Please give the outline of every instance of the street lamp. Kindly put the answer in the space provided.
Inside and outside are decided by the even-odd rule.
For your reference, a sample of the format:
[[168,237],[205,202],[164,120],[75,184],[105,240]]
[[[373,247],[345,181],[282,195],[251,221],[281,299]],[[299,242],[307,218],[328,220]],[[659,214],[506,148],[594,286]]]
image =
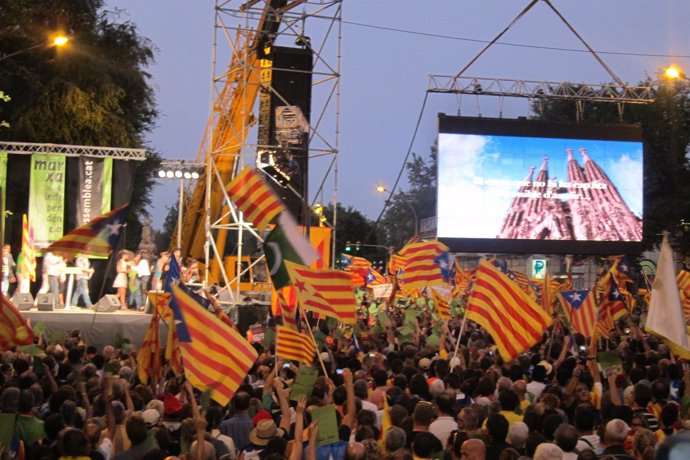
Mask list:
[[674,65],[670,65],[669,67],[665,69],[663,74],[667,79],[672,80],[681,80],[690,81],[690,80],[681,69]]
[[[410,202],[403,197],[401,201],[407,205],[411,212],[413,216],[414,220],[414,234],[417,235],[419,230],[418,223],[418,217],[416,212],[414,208]],[[388,191],[384,185],[380,184],[376,186],[376,191],[379,193],[387,193]],[[390,200],[390,196],[386,202],[387,206]]]
[[195,180],[200,177],[199,172],[203,165],[200,163],[181,160],[165,160],[161,162],[161,168],[158,172],[158,177],[168,179],[179,179],[180,183],[179,188],[178,220],[177,227],[177,243],[175,247],[181,247],[182,241],[181,237],[182,235],[184,199],[184,183],[185,179],[190,180]]
[[3,61],[17,55],[37,49],[46,47],[61,47],[65,45],[69,42],[69,38],[62,34],[55,34],[52,38],[44,42],[22,49],[0,57],[0,61]]

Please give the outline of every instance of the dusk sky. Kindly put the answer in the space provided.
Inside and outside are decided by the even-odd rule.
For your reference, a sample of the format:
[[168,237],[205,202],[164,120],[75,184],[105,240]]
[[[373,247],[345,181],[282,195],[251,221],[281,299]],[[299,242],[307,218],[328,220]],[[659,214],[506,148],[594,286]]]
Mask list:
[[[378,183],[391,188],[405,158],[422,105],[430,74],[455,75],[486,45],[481,41],[492,40],[528,4],[527,0],[490,0],[478,1],[344,0],[343,5],[339,181],[338,200],[346,206],[351,206],[376,219],[385,199],[374,191]],[[160,112],[156,129],[149,135],[149,145],[168,159],[194,159],[202,139],[210,105],[212,69],[211,61],[215,3],[211,0],[106,0],[107,9],[121,9],[119,20],[135,22],[141,35],[150,39],[156,50],[156,64],[149,68]],[[624,82],[635,84],[672,63],[690,70],[690,2],[683,0],[581,0],[575,1],[553,0],[553,4]],[[595,83],[612,81],[608,74],[545,3],[539,3],[518,22],[466,72],[464,76]],[[527,100],[430,94],[412,151],[426,156],[435,139],[438,113],[511,118],[528,115]],[[176,203],[176,182],[161,182],[154,194],[154,226],[160,227],[168,207]],[[321,181],[319,166],[314,167],[310,183],[312,192]],[[332,201],[333,191],[326,189],[322,201]]]

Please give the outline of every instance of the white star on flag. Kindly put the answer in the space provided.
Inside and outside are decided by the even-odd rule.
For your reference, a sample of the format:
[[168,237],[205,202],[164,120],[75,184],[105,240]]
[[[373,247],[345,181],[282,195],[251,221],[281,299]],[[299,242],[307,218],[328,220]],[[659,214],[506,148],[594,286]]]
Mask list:
[[122,224],[118,222],[120,221],[116,221],[112,224],[108,224],[109,231],[109,235],[118,235],[121,227],[122,227]]
[[573,302],[577,302],[581,300],[581,296],[580,296],[579,292],[575,292],[571,297],[571,298]]

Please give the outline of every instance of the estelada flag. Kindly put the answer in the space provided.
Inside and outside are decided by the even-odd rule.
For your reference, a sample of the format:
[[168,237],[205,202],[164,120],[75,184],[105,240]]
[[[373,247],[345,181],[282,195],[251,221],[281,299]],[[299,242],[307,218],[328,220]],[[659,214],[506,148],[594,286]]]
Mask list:
[[558,294],[573,332],[581,333],[584,337],[589,338],[593,335],[597,317],[596,308],[596,293],[594,289],[592,290],[582,290],[564,291]]
[[295,360],[308,365],[313,362],[316,351],[316,344],[309,335],[298,332],[290,328],[283,326],[277,326],[277,330],[275,352],[278,357],[291,360]]
[[284,261],[300,306],[306,310],[332,317],[344,323],[351,324],[356,323],[356,301],[353,289],[352,279],[350,273],[338,270],[314,269],[296,264],[289,261]]
[[175,324],[182,357],[182,361],[186,378],[193,386],[203,392],[210,391],[210,396],[222,406],[227,405],[234,393],[244,380],[248,372],[253,365],[258,355],[250,343],[241,336],[239,332],[230,327],[196,302],[194,298],[178,286],[173,285],[170,304],[175,318]]
[[466,318],[477,323],[486,329],[492,336],[504,361],[508,362],[535,344],[542,340],[543,334],[552,323],[552,318],[531,298],[515,283],[490,262],[483,260],[476,271],[472,292],[469,296],[466,311]]
[[428,241],[424,242],[416,242],[408,244],[400,251],[400,255],[406,258],[406,262],[404,268],[402,278],[402,287],[404,292],[407,293],[416,289],[421,290],[427,286],[442,285],[446,283],[442,272],[442,268],[439,262],[439,257],[448,251],[448,247],[437,241]]
[[241,171],[228,185],[227,190],[229,196],[233,203],[244,213],[244,217],[249,221],[260,231],[264,230],[273,219],[275,217],[286,209],[281,199],[255,169],[249,166]]
[[60,253],[75,256],[82,254],[95,257],[108,257],[117,244],[122,229],[125,225],[129,204],[125,204],[112,210],[69,232],[60,239],[49,246],[45,251],[60,254]]
[[9,349],[14,346],[23,345],[29,345],[34,343],[34,334],[30,326],[14,304],[6,297],[0,294],[0,350],[4,351]]

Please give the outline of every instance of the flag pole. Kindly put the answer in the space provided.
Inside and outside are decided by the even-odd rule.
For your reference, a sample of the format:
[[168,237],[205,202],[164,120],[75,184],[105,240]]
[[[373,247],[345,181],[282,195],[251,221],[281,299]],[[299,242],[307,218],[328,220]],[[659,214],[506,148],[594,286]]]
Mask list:
[[[300,309],[300,315],[306,324],[308,330],[311,337],[316,345],[316,341],[313,332],[305,313],[304,309]],[[322,369],[324,373],[324,376],[328,377],[328,373],[327,371],[319,349],[317,348],[317,355]]]
[[461,337],[464,331],[465,326],[467,319],[466,315],[466,311],[459,332],[457,339],[454,355],[454,357],[457,357],[458,352],[461,340]]

